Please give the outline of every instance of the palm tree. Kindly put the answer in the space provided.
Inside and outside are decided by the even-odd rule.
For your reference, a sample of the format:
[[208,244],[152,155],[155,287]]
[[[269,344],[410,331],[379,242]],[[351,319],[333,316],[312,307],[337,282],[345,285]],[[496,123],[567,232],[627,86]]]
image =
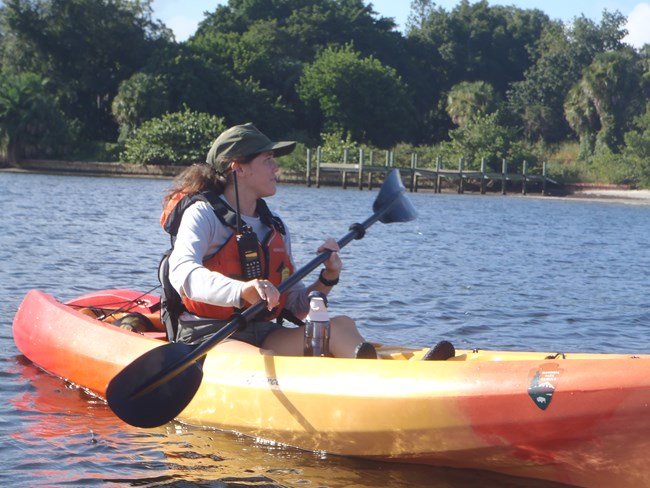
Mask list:
[[586,157],[593,154],[594,148],[595,135],[600,128],[599,121],[596,110],[591,101],[585,94],[584,80],[581,80],[568,91],[564,104],[565,117],[570,126],[578,136],[580,141],[580,157]]
[[43,141],[43,135],[51,131],[60,132],[62,120],[53,98],[46,91],[47,80],[34,73],[0,75],[0,143],[5,149],[7,160],[10,164],[15,164],[24,156],[26,148],[31,144],[42,145]]
[[643,107],[643,95],[641,90],[642,68],[638,55],[631,50],[618,50],[598,54],[592,63],[584,71],[581,80],[571,88],[565,101],[565,112],[568,122],[581,138],[589,137],[592,152],[599,147],[605,147],[616,152],[623,139],[623,134],[629,127],[634,116],[639,114]]
[[452,87],[447,96],[447,102],[446,109],[448,114],[454,123],[460,127],[466,127],[469,121],[474,117],[478,115],[486,115],[496,110],[498,102],[496,93],[492,85],[484,81],[479,81],[471,82],[465,81],[457,84]]

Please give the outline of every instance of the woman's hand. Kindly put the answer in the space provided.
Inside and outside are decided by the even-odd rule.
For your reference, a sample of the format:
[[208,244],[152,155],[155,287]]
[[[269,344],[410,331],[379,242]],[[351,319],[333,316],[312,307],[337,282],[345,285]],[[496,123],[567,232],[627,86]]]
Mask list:
[[265,300],[267,303],[267,308],[269,311],[278,306],[280,298],[280,292],[269,280],[255,279],[245,283],[242,289],[241,296],[248,304],[254,304],[261,300]]
[[324,263],[325,268],[324,273],[325,278],[333,281],[338,279],[343,266],[341,259],[338,253],[340,249],[338,243],[333,238],[329,238],[318,248],[317,252],[320,253],[326,250],[333,251]]

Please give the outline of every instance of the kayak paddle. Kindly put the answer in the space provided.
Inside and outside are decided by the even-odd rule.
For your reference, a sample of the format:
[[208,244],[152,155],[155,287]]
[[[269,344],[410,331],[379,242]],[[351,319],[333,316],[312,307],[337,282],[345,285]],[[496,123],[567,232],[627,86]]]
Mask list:
[[[169,343],[152,349],[129,364],[109,382],[106,392],[108,405],[118,417],[127,423],[138,427],[149,428],[160,426],[174,419],[190,403],[201,383],[203,374],[202,365],[208,352],[235,332],[239,326],[254,317],[266,308],[266,301],[260,300],[240,314],[234,314],[226,325],[199,346],[180,343]],[[387,176],[373,205],[373,215],[361,224],[357,223],[351,226],[348,233],[337,242],[341,249],[354,239],[363,239],[366,230],[378,220],[384,223],[405,222],[413,220],[417,213],[408,198],[398,170],[394,169]],[[278,286],[280,293],[284,293],[329,258],[332,251],[326,250],[319,254]]]

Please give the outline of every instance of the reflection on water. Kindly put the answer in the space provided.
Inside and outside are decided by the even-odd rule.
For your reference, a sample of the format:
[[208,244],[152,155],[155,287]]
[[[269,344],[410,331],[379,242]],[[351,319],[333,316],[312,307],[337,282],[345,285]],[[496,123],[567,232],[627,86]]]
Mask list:
[[[18,304],[30,288],[39,288],[63,300],[102,288],[131,288],[147,292],[157,283],[156,268],[169,241],[157,222],[162,196],[169,181],[10,174],[0,172],[0,293],[0,362],[0,456],[4,461],[0,479],[3,486],[77,486],[326,487],[429,486],[548,487],[552,484],[469,471],[383,463],[314,454],[280,446],[262,444],[234,434],[196,429],[172,423],[162,428],[142,431],[119,422],[103,402],[31,365],[20,356],[11,337],[11,323]],[[369,340],[418,346],[434,344],[442,338],[451,340],[457,347],[590,352],[650,352],[650,311],[647,305],[650,255],[647,251],[647,226],[650,208],[546,199],[417,193],[409,195],[420,214],[416,222],[373,226],[362,241],[354,241],[341,252],[346,270],[330,299],[331,312],[353,315]],[[369,218],[376,192],[325,188],[283,187],[269,203],[290,226],[296,265],[309,262],[322,239],[346,235],[349,225]]]

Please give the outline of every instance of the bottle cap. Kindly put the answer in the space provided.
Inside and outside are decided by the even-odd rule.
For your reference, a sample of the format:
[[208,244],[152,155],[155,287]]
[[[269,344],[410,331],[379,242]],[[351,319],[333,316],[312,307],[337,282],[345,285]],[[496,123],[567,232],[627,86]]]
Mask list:
[[329,317],[324,299],[320,296],[310,296],[310,303],[309,312],[306,319],[313,322],[325,322],[329,321]]

